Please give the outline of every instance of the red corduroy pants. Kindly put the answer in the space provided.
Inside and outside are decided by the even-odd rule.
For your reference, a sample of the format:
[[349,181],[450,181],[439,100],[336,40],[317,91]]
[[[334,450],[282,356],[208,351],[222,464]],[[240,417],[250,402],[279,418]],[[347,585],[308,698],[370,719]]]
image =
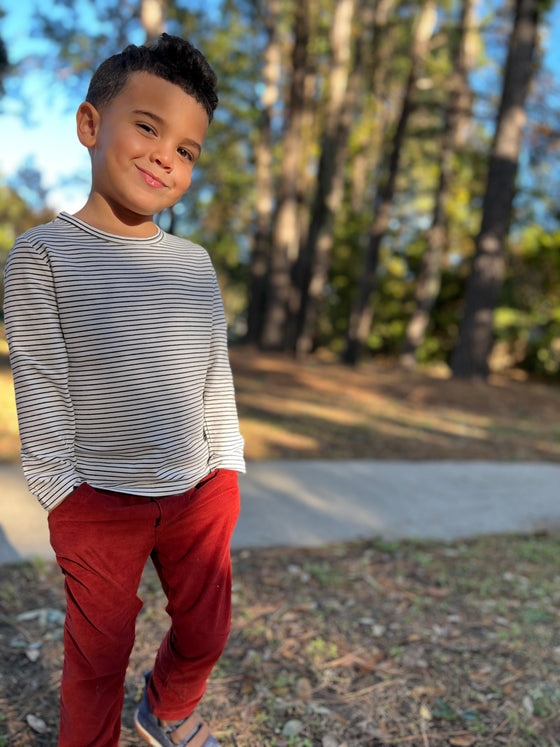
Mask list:
[[64,661],[61,685],[59,747],[118,747],[125,675],[135,636],[135,620],[143,604],[136,594],[147,558],[151,557],[168,600],[166,609],[171,619],[171,627],[161,644],[155,660],[148,696],[152,711],[162,719],[177,720],[191,714],[204,693],[207,678],[224,649],[230,629],[231,611],[231,582],[230,539],[240,510],[237,472],[219,469],[186,493],[162,498],[143,497],[100,490],[83,483],[61,504],[49,514],[50,541],[65,578],[67,606],[64,636]]

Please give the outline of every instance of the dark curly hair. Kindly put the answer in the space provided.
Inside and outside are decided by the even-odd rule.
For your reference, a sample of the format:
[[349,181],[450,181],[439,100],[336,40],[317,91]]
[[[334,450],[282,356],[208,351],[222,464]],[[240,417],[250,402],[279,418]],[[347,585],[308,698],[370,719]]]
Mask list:
[[204,107],[211,122],[218,102],[216,91],[217,79],[213,70],[202,53],[190,43],[182,38],[163,33],[153,44],[143,46],[129,45],[120,53],[110,57],[102,62],[92,77],[87,94],[86,100],[99,110],[109,104],[124,87],[130,74],[134,72],[148,72],[177,85]]

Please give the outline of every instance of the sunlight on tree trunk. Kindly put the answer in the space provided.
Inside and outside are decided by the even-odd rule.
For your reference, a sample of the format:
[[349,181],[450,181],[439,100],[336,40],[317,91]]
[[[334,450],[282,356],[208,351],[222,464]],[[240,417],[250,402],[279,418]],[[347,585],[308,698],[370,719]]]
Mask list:
[[140,16],[142,25],[146,32],[146,43],[154,42],[165,30],[165,18],[166,4],[165,0],[141,0]]
[[328,275],[329,257],[333,242],[334,214],[342,203],[346,147],[357,95],[357,68],[353,81],[349,80],[352,55],[351,42],[355,4],[355,0],[339,0],[335,8],[330,39],[333,59],[329,80],[329,93],[315,197],[312,209],[312,218],[307,240],[302,246],[296,267],[296,280],[290,303],[290,318],[289,345],[301,356],[312,351],[320,305]]
[[299,0],[295,7],[294,30],[294,42],[292,58],[292,80],[287,118],[287,130],[282,146],[283,153],[277,207],[277,212],[272,241],[272,250],[269,274],[268,301],[262,335],[261,344],[264,349],[283,349],[285,344],[286,324],[291,286],[291,264],[297,257],[299,249],[299,220],[297,190],[302,138],[301,133],[305,107],[306,81],[309,37],[310,31],[310,0]]
[[281,51],[278,36],[278,32],[280,4],[279,0],[270,0],[264,20],[267,37],[267,43],[264,54],[263,80],[264,88],[261,99],[262,109],[258,139],[255,148],[256,174],[256,217],[257,228],[251,258],[249,300],[247,316],[247,326],[246,343],[258,345],[261,338],[266,302],[268,259],[271,242],[271,231],[274,209],[274,188],[272,132],[273,109],[281,94],[280,88],[282,68],[281,63]]

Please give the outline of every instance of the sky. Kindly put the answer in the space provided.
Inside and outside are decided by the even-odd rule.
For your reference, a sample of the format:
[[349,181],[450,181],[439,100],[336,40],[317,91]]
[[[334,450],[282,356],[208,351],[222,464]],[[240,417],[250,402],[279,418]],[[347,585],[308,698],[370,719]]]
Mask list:
[[[0,180],[10,179],[23,165],[32,165],[42,173],[43,186],[48,190],[47,201],[53,210],[77,211],[84,203],[88,193],[89,158],[86,150],[78,142],[75,131],[75,110],[80,102],[79,97],[70,100],[65,96],[63,86],[53,86],[50,77],[47,84],[44,74],[39,70],[9,84],[8,94],[15,85],[23,86],[30,107],[24,112],[20,101],[9,96],[4,97],[0,117]],[[0,32],[7,45],[10,62],[16,64],[30,54],[42,51],[41,40],[30,36],[30,21],[39,2],[44,7],[42,0],[0,0],[4,15],[0,22]],[[560,73],[560,1],[556,0],[550,16],[551,24],[545,43],[545,66]],[[68,176],[78,175],[79,179],[68,183]],[[143,38],[131,39],[133,43],[142,43]]]
[[[40,70],[24,75],[19,81],[8,81],[8,95],[15,85],[24,89],[29,106],[24,112],[20,101],[7,95],[3,100],[0,121],[0,179],[9,179],[19,168],[28,164],[39,170],[42,175],[43,185],[48,192],[47,202],[55,210],[77,211],[86,201],[89,190],[89,157],[86,149],[76,140],[75,111],[86,92],[70,100],[64,93],[63,85],[52,87],[52,76],[47,78]],[[33,16],[37,7],[45,8],[43,0],[0,0],[0,6],[5,13],[0,22],[0,32],[7,46],[10,63],[17,64],[28,55],[48,50],[39,39],[30,37],[30,20]],[[131,42],[139,44],[144,40],[143,34]],[[79,179],[68,179],[77,174]]]

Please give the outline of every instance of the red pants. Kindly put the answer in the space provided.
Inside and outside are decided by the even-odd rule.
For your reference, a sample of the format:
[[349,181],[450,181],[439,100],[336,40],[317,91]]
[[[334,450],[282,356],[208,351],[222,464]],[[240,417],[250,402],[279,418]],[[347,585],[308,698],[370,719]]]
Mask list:
[[226,645],[231,619],[231,582],[230,539],[240,510],[237,472],[219,469],[188,492],[163,498],[150,498],[99,490],[83,483],[59,506],[49,514],[50,540],[64,575],[67,604],[64,638],[65,656],[62,676],[59,747],[118,747],[125,674],[134,641],[136,617],[143,604],[136,594],[146,561],[151,556],[166,595],[171,626],[157,653],[148,696],[152,711],[162,719],[177,720],[191,714],[204,693],[208,676]]

